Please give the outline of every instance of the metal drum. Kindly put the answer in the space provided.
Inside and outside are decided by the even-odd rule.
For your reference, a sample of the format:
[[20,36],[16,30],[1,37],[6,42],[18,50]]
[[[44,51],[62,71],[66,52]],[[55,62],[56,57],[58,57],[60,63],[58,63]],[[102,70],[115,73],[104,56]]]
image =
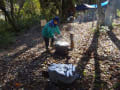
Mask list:
[[62,56],[67,55],[68,55],[68,53],[70,45],[68,42],[60,40],[59,40],[55,42],[55,53],[60,55],[64,55]]

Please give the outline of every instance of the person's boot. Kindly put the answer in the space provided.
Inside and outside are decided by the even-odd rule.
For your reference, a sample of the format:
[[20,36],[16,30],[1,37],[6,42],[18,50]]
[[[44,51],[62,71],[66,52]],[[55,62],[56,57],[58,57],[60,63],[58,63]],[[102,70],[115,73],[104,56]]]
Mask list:
[[46,47],[46,52],[50,52],[48,47]]
[[50,45],[50,46],[53,50],[54,46],[54,38],[52,38]]
[[54,45],[52,44],[50,45],[51,49],[54,49]]
[[53,44],[51,42],[50,47],[53,47]]

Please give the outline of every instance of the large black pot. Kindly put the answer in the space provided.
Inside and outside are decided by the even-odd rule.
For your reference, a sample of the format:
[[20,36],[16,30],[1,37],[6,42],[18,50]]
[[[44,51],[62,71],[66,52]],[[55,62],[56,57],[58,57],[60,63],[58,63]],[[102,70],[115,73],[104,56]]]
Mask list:
[[60,55],[64,55],[62,56],[67,55],[68,55],[68,53],[70,45],[68,42],[60,40],[59,40],[55,42],[55,53]]

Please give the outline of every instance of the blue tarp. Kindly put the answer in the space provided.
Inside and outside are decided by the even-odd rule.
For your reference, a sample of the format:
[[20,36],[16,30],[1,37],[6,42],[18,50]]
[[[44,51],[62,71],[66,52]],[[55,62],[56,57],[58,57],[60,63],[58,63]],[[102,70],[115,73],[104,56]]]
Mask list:
[[[94,8],[92,9],[97,8],[97,4],[91,4],[93,5],[85,4],[80,4],[82,5],[78,5],[76,8],[76,10],[84,10],[91,9]],[[107,4],[108,6],[109,0],[106,1],[102,3],[101,4],[102,7],[106,6]]]
[[[106,1],[102,3],[101,4],[102,7],[108,5],[109,1]],[[97,8],[97,4],[94,4],[89,6],[92,6],[90,7]]]

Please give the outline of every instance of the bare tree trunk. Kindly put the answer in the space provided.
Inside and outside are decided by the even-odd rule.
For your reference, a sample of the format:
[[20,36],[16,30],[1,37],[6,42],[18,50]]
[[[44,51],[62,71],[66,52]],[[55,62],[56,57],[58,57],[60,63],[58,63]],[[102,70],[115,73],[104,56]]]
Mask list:
[[116,4],[116,0],[111,0],[110,5],[109,4],[105,13],[105,21],[104,21],[106,26],[112,27],[113,18],[115,9],[116,9],[116,5],[114,4]]
[[102,25],[104,24],[104,14],[102,10],[101,4],[101,0],[98,0],[97,3],[98,9],[97,13],[98,11],[98,15],[97,28],[98,28]]
[[10,0],[11,12],[11,16],[13,20],[15,20],[14,15],[14,9],[13,0]]
[[8,19],[9,24],[11,24],[15,31],[16,30],[18,33],[19,29],[17,27],[17,25],[16,25],[14,20],[10,18],[10,15],[8,14],[9,13],[3,10],[5,14],[5,15]]
[[13,18],[11,18],[10,14],[6,11],[5,6],[4,0],[1,0],[0,3],[0,8],[4,13],[8,20],[9,24],[11,24],[14,29],[14,30],[18,32],[19,30],[17,27],[17,26]]
[[45,1],[43,0],[39,0],[40,6],[40,7],[42,10],[41,9],[42,14],[44,14],[46,6]]
[[17,12],[18,15],[17,16],[19,17],[21,9],[23,8],[25,1],[26,0],[20,0],[22,1],[18,1],[19,5],[18,14]]
[[62,17],[63,13],[62,12],[63,7],[62,9],[63,5],[63,0],[61,0],[61,6],[60,13],[61,13],[60,17]]

